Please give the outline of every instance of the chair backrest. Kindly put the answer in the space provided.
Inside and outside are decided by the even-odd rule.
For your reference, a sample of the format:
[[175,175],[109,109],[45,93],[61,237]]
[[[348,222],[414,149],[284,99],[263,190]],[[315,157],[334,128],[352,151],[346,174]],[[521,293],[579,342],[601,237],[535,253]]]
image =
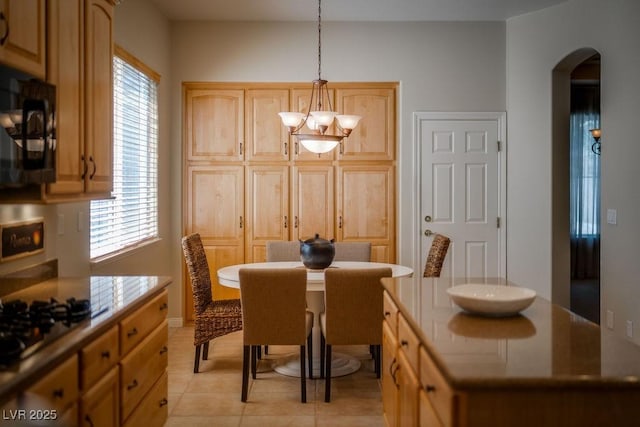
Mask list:
[[193,296],[194,311],[196,315],[201,314],[212,300],[210,272],[205,252],[199,233],[195,233],[182,237],[182,244],[183,252],[190,277]]
[[245,345],[259,345],[263,344],[286,345],[304,345],[306,338],[306,293],[307,271],[303,268],[285,268],[279,269],[259,268],[240,268],[239,276],[243,322],[243,339]]
[[450,244],[450,240],[448,237],[438,234],[436,234],[433,239],[427,258],[423,275],[423,277],[440,277],[442,266]]
[[367,242],[334,242],[335,252],[334,261],[358,261],[369,262],[371,259],[371,243]]
[[381,277],[391,277],[392,273],[390,268],[357,269],[345,269],[337,268],[325,270],[325,337],[328,344],[339,345],[381,344],[382,336],[383,304],[383,290],[381,282]]
[[300,243],[297,241],[266,241],[266,262],[291,261],[300,261]]

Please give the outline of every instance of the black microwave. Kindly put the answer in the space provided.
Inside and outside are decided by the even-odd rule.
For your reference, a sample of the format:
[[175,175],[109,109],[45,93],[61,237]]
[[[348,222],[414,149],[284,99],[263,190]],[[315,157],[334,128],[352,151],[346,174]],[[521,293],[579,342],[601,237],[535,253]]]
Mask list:
[[0,64],[0,187],[14,187],[55,182],[56,176],[56,92],[55,86],[7,66]]

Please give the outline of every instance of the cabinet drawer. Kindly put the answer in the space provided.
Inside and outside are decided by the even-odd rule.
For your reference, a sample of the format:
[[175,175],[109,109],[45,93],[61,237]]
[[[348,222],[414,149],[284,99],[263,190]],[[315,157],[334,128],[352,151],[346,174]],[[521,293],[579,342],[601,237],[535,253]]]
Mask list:
[[384,319],[388,322],[391,329],[394,335],[397,334],[397,322],[398,310],[396,305],[391,298],[387,291],[384,292],[383,307]]
[[439,419],[425,390],[423,388],[419,394],[419,426],[430,426],[439,427],[443,426]]
[[87,391],[84,394],[81,399],[80,412],[80,420],[81,426],[108,427],[115,427],[119,425],[119,399],[118,368],[116,366],[102,376],[98,382]]
[[168,303],[168,294],[166,289],[156,297],[132,314],[120,322],[120,354],[125,355],[135,346],[140,342],[158,325],[166,318]]
[[398,340],[400,348],[405,354],[412,368],[415,372],[419,372],[419,357],[420,341],[417,335],[413,331],[406,319],[400,314],[398,317]]
[[[45,399],[49,407],[43,405],[41,409],[56,409],[59,414],[76,402],[79,394],[78,377],[78,358],[75,354],[50,372],[42,379],[33,386],[27,390],[27,394],[34,395]],[[27,396],[28,399],[32,396]]]
[[140,404],[126,422],[123,427],[135,427],[144,425],[146,427],[162,427],[166,421],[168,416],[168,376],[166,371],[153,386],[148,394],[144,398]]
[[167,365],[168,323],[166,320],[157,328],[133,350],[121,360],[120,377],[121,421],[125,421],[158,378],[165,372]]
[[453,419],[454,393],[444,378],[440,373],[433,361],[424,348],[420,348],[420,382],[423,390],[434,408],[440,419],[441,423],[448,426],[452,425]]
[[86,391],[117,363],[119,354],[118,345],[118,327],[114,326],[110,330],[100,337],[95,340],[80,351],[80,368],[81,388]]

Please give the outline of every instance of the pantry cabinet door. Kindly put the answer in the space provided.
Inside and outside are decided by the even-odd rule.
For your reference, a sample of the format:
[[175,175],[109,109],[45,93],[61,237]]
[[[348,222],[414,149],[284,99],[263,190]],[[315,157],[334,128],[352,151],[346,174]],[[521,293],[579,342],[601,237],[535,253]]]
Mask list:
[[289,209],[289,175],[288,166],[268,166],[246,166],[246,178],[245,201],[247,209],[247,217],[245,234],[246,246],[245,262],[264,262],[266,258],[266,242],[273,240],[289,240],[291,221],[288,213]]
[[337,200],[337,232],[339,241],[359,241],[372,242],[372,261],[394,263],[395,259],[395,244],[394,240],[395,218],[395,179],[395,167],[387,165],[347,165],[338,167]]
[[285,89],[251,89],[246,92],[245,104],[247,148],[246,159],[251,160],[278,161],[285,161],[289,159],[290,151],[288,130],[283,125],[278,112],[289,111],[289,91]]
[[292,204],[292,215],[293,219],[292,240],[305,240],[313,237],[316,233],[328,240],[335,238],[334,183],[334,174],[332,165],[306,165],[293,167]]
[[198,89],[186,88],[185,93],[185,133],[186,157],[187,161],[239,161],[243,159],[244,125],[244,91],[232,89]]

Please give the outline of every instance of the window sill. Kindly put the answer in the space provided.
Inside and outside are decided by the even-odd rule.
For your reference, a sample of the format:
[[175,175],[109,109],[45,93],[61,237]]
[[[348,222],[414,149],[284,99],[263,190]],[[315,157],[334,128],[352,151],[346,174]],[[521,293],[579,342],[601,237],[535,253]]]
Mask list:
[[90,260],[90,267],[92,268],[109,264],[123,259],[133,255],[149,247],[150,246],[163,240],[158,237],[146,240],[135,245],[130,246],[118,251],[94,258]]

